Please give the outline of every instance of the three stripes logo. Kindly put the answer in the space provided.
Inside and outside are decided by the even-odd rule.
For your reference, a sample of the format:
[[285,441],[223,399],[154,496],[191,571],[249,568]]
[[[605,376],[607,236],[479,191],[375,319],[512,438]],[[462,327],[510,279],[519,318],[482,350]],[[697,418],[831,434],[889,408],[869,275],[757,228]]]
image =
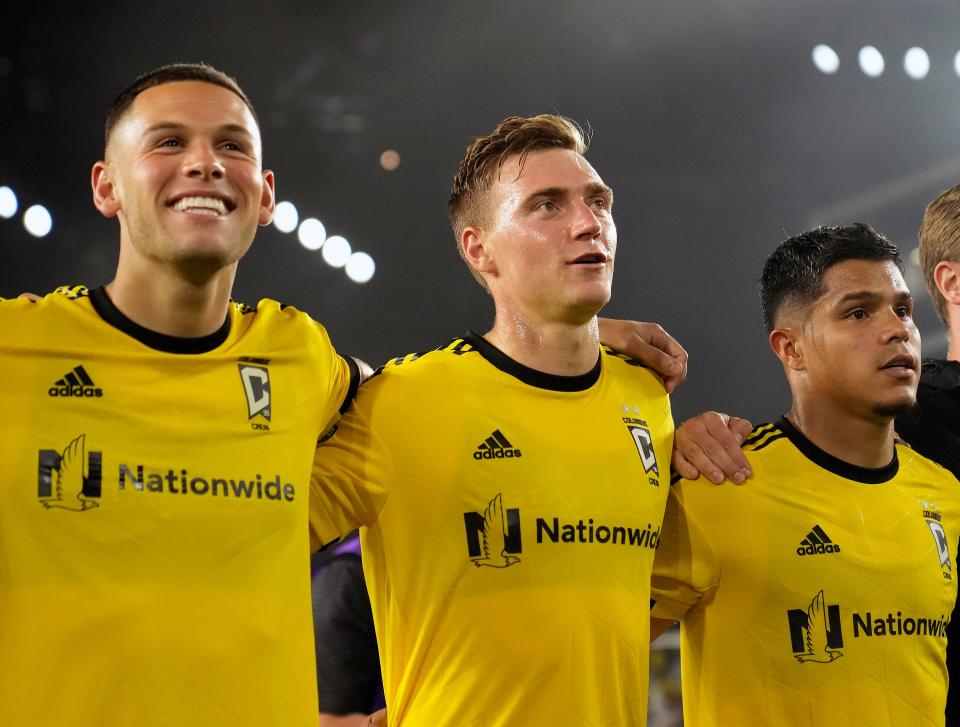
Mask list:
[[102,397],[103,393],[102,389],[97,387],[82,365],[78,365],[53,384],[48,391],[48,395],[52,397],[81,397],[85,398]]
[[503,459],[506,458],[519,458],[522,454],[520,449],[515,448],[500,430],[497,429],[479,445],[473,454],[473,458],[477,460]]
[[817,523],[802,541],[796,551],[799,556],[838,553],[841,551],[840,545],[834,543],[822,528]]

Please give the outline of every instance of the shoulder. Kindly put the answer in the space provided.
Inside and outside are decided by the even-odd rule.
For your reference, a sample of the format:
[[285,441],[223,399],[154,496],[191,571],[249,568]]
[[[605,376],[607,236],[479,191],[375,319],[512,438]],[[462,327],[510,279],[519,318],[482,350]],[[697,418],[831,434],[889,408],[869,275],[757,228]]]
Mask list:
[[640,389],[642,393],[651,398],[661,398],[668,401],[668,397],[662,381],[657,374],[640,362],[614,350],[606,345],[601,345],[601,352],[602,365],[606,374],[619,381]]
[[29,314],[36,315],[42,315],[54,310],[89,308],[89,290],[83,285],[65,285],[57,288],[53,291],[34,300],[23,298],[0,299],[0,315],[7,316],[16,316]]
[[375,371],[371,381],[382,378],[386,380],[403,379],[412,380],[427,379],[451,367],[469,368],[471,362],[481,359],[476,349],[465,338],[454,338],[435,349],[430,351],[409,353],[389,359]]
[[233,300],[230,301],[230,311],[234,321],[242,330],[265,333],[270,336],[284,340],[288,337],[299,342],[310,342],[327,347],[331,346],[330,337],[324,326],[306,313],[293,306],[287,305],[273,299],[265,298],[252,305]]
[[951,487],[960,487],[960,483],[951,471],[929,458],[921,454],[907,444],[897,443],[896,449],[900,465],[900,472],[904,474],[915,474],[921,479],[926,481],[943,483]]

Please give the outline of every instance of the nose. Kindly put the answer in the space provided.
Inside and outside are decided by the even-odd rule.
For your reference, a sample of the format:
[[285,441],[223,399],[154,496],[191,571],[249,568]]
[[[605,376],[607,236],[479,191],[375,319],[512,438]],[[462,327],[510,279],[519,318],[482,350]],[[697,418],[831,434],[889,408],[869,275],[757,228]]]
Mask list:
[[912,319],[909,315],[904,317],[898,314],[896,310],[889,310],[888,322],[885,333],[885,340],[890,341],[901,340],[899,341],[908,342],[917,334],[917,329]]
[[192,178],[198,178],[202,180],[219,179],[225,175],[225,168],[214,150],[207,144],[195,144],[184,158],[183,171],[186,175]]
[[573,232],[576,239],[593,239],[599,237],[602,231],[601,221],[594,207],[585,200],[577,200],[575,207],[576,216],[574,222]]

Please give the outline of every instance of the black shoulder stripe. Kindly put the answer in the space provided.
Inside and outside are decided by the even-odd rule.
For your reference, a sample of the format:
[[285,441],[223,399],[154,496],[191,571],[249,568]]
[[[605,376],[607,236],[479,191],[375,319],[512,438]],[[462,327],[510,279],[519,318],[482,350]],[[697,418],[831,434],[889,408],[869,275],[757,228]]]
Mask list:
[[779,432],[774,435],[758,446],[753,449],[754,452],[759,451],[763,449],[772,443],[778,440],[786,437],[785,433]]
[[754,428],[750,435],[741,445],[742,449],[752,445],[777,428],[771,423],[764,423]]
[[341,416],[350,407],[357,393],[360,383],[361,376],[359,367],[355,360],[349,356],[342,357],[348,365],[350,375],[350,380],[347,392],[343,401],[339,409]]

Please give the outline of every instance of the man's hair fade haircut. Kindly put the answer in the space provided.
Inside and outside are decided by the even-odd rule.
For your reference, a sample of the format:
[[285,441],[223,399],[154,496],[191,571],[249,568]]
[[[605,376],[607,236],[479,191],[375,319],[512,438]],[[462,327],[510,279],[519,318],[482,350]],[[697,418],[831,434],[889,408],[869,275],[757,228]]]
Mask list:
[[939,317],[945,324],[949,324],[946,301],[937,286],[934,275],[937,266],[941,261],[960,262],[960,183],[943,192],[931,202],[926,208],[919,232],[919,260],[930,298]]
[[187,81],[197,81],[209,83],[229,90],[241,99],[250,111],[259,127],[259,120],[253,105],[234,78],[206,63],[176,63],[162,66],[141,75],[114,97],[107,111],[104,128],[104,145],[108,145],[113,131],[139,95],[147,89],[169,83]]
[[823,278],[829,268],[846,260],[891,261],[903,272],[903,266],[899,251],[895,244],[867,224],[857,223],[849,226],[820,226],[785,240],[779,244],[764,265],[760,280],[761,306],[765,328],[769,332],[775,328],[778,315],[784,306],[807,307],[825,293]]
[[[491,133],[475,139],[467,148],[454,178],[448,202],[448,210],[459,253],[463,257],[460,239],[464,229],[469,226],[482,226],[488,222],[488,196],[495,177],[509,158],[518,154],[521,172],[529,153],[546,149],[568,149],[584,155],[589,145],[589,128],[586,132],[573,120],[554,114],[543,114],[532,117],[511,116],[502,120]],[[480,283],[486,287],[480,275],[471,266],[471,272]]]

